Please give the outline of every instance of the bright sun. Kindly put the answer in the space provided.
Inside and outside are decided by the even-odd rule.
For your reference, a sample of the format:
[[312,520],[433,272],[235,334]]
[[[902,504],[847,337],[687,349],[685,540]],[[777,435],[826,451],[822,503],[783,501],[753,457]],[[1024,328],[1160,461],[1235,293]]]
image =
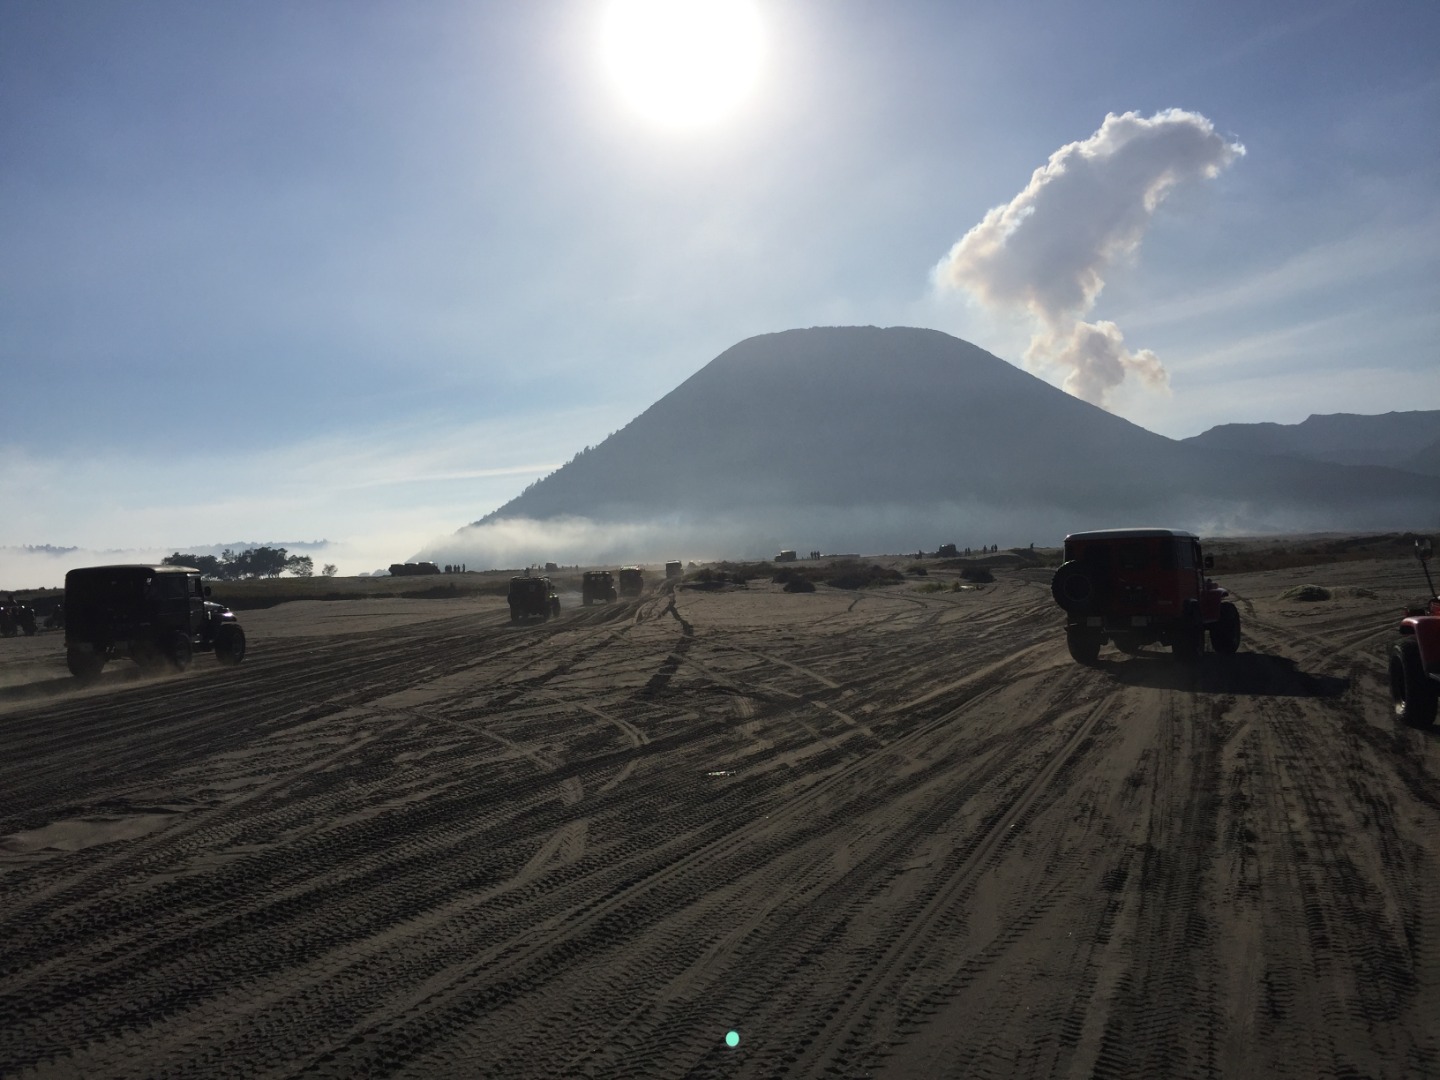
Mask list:
[[679,128],[701,126],[725,116],[752,91],[759,73],[762,43],[760,20],[753,0],[612,0],[604,19],[602,46],[606,68],[628,104],[645,117],[664,126]]

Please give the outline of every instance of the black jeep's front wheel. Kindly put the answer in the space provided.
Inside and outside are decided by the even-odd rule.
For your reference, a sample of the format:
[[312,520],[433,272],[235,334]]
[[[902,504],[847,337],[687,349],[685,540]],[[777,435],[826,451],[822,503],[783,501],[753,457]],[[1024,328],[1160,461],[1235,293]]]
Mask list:
[[1437,709],[1437,690],[1435,682],[1430,679],[1424,669],[1418,644],[1413,638],[1405,638],[1392,647],[1389,662],[1389,679],[1394,712],[1397,719],[1412,727],[1427,728],[1435,723]]
[[214,652],[217,660],[221,665],[231,666],[239,664],[245,655],[246,641],[243,629],[237,623],[226,623],[219,627],[216,634]]

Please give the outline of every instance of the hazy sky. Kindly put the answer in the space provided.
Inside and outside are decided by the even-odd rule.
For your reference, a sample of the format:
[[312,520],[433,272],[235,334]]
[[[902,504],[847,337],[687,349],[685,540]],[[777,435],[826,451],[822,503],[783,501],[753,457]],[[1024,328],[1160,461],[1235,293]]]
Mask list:
[[[624,423],[732,344],[758,333],[822,324],[922,325],[958,335],[1163,434],[1186,437],[1222,421],[1298,421],[1313,413],[1440,408],[1440,63],[1440,5],[1419,2],[993,3],[778,0],[756,4],[733,59],[688,56],[668,74],[691,74],[713,61],[715,102],[691,101],[664,81],[625,83],[657,50],[601,0],[427,3],[0,0],[0,547],[48,544],[144,552],[235,541],[332,540],[322,557],[349,573],[377,568],[486,513]],[[13,555],[0,560],[0,585],[56,584],[59,575]]]

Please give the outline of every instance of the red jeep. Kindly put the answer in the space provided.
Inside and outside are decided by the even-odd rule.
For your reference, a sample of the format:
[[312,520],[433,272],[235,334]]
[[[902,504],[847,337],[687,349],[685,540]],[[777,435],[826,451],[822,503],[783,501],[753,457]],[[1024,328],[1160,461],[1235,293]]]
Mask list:
[[1389,681],[1396,718],[1417,727],[1429,727],[1435,723],[1440,682],[1440,600],[1429,572],[1428,561],[1432,553],[1431,541],[1416,541],[1416,553],[1424,571],[1430,596],[1425,603],[1408,610],[1399,629],[1403,638],[1392,647],[1389,662]]
[[1229,593],[1203,574],[1213,565],[1213,558],[1202,556],[1198,537],[1188,532],[1163,529],[1117,529],[1069,534],[1064,540],[1064,562],[1052,578],[1052,596],[1067,615],[1066,635],[1069,652],[1078,663],[1092,664],[1107,641],[1131,656],[1152,642],[1169,646],[1178,659],[1192,659],[1203,651],[1206,631],[1215,653],[1232,654],[1238,649],[1241,635],[1239,614],[1233,603],[1222,602]]

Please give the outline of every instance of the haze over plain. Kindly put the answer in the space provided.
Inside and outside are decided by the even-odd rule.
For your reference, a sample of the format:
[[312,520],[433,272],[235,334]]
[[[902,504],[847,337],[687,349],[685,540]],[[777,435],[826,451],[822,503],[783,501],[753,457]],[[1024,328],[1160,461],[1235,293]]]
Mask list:
[[[65,566],[116,550],[154,554],[228,540],[331,539],[318,558],[351,573],[384,565],[502,504],[585,446],[596,444],[739,340],[792,327],[840,324],[917,325],[957,335],[1160,434],[1184,438],[1225,422],[1297,422],[1312,414],[1440,408],[1435,361],[1440,91],[1432,72],[1440,12],[1416,4],[1113,6],[1103,21],[1059,3],[1030,8],[801,2],[763,7],[690,115],[656,115],[638,87],[616,82],[615,6],[575,2],[363,8],[7,5],[0,12],[0,358],[7,413],[0,439],[0,577],[17,585],[57,584]],[[58,559],[16,554],[27,543],[82,548]],[[678,46],[646,43],[620,70]]]

